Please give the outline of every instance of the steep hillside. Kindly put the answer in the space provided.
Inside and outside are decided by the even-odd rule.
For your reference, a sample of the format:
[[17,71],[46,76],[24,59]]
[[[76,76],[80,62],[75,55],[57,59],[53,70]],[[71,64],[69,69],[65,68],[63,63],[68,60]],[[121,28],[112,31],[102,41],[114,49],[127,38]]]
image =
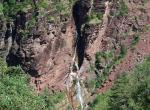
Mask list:
[[88,103],[93,101],[97,96],[99,94],[104,93],[111,89],[118,76],[123,73],[134,69],[137,64],[142,62],[150,53],[150,36],[149,38],[150,30],[150,12],[149,8],[150,4],[150,0],[2,0],[0,3],[0,58],[7,62],[7,66],[1,65],[0,74],[3,74],[3,67],[11,68],[12,67],[20,66],[27,75],[29,75],[29,84],[34,89],[36,93],[42,93],[46,88],[53,93],[62,92],[67,94],[62,103],[58,103],[56,109],[65,110],[68,106],[75,110],[80,106],[81,109],[90,109]]

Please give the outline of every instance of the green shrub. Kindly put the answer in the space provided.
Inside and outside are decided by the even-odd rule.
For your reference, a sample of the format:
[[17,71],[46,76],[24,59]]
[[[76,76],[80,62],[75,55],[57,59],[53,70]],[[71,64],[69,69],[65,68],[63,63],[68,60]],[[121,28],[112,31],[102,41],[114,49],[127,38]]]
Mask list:
[[[115,56],[114,58],[113,55],[115,53],[111,53],[114,51],[110,52],[97,52],[95,56],[95,69],[94,68],[97,78],[96,76],[96,80],[95,87],[97,88],[101,87],[103,83],[104,83],[106,79],[113,67],[114,66],[118,64],[121,60],[126,55],[127,51],[126,47],[123,45],[121,45],[120,50],[120,54]],[[105,67],[103,68],[101,73],[99,72],[100,68],[100,65],[103,63],[105,63]]]
[[139,33],[135,33],[137,34],[135,35],[132,43],[131,46],[134,46],[139,42],[140,38],[140,34]]
[[149,57],[142,63],[144,64],[139,64],[134,70],[128,73],[121,75],[117,81],[115,83],[111,90],[108,91],[103,94],[100,94],[95,100],[91,105],[90,103],[91,110],[149,110],[150,108],[149,101],[150,103],[150,73],[150,57]]
[[[95,60],[96,58],[95,65],[95,72],[97,76],[96,78],[96,82],[95,85],[96,83],[95,87],[98,88],[101,86],[106,79],[106,78],[108,75],[108,74],[113,66],[114,64],[115,66],[115,63],[113,57],[113,53],[111,52],[97,52],[95,58],[96,56]],[[103,62],[105,64],[105,68],[104,66],[102,73],[99,72],[100,68],[100,66]],[[109,61],[111,62],[108,62]]]
[[[19,66],[17,67],[6,67],[5,63],[4,62],[0,60],[0,98],[0,110],[38,110],[54,110],[54,108],[55,104],[56,104],[63,100],[64,96],[64,94],[60,92],[61,93],[50,94],[50,92],[46,91],[39,95],[35,94],[33,90],[28,84],[28,77]],[[3,70],[5,67],[5,71]]]
[[119,5],[118,3],[119,7],[119,8],[117,9],[116,16],[120,17],[123,16],[127,16],[128,14],[128,7],[125,3],[124,0],[119,0]]
[[3,4],[3,8],[4,6],[3,11],[5,15],[5,17],[12,17],[16,15],[18,13],[16,12],[23,11],[24,11],[26,7],[27,8],[30,6],[28,5],[32,5],[33,7],[33,2],[29,0],[25,0],[22,2],[16,2],[16,0],[11,0],[7,1],[4,1]]
[[146,24],[148,25],[145,25],[143,31],[145,31],[150,30],[150,24]]
[[3,13],[3,5],[4,4],[0,3],[0,15],[4,14]]
[[126,55],[127,51],[126,47],[123,45],[121,45],[120,51],[120,55],[118,56],[118,60],[122,58]]
[[91,92],[93,92],[95,89],[96,84],[96,80],[92,79],[87,79],[85,82],[85,87]]
[[98,95],[95,100],[91,103],[90,104],[90,110],[108,110],[109,104],[108,103],[109,99],[109,95],[111,95],[111,91],[108,91],[104,94]]
[[48,8],[48,4],[49,6],[48,2],[50,1],[46,0],[42,0],[38,2],[37,5],[38,8],[44,8],[44,9]]
[[150,58],[146,58],[148,59],[142,64],[136,67],[136,69],[134,71],[127,74],[125,74],[118,79],[115,85],[112,90],[112,93],[110,97],[111,100],[109,101],[110,109],[110,110],[114,109],[121,110],[129,109],[136,110],[148,110],[150,109],[150,105],[148,104],[150,101],[150,83],[149,85],[150,79],[150,67]]
[[32,28],[36,26],[37,22],[35,17],[32,17],[27,23],[26,21],[26,26],[29,31],[33,29]]
[[6,73],[4,72],[7,70],[7,66],[3,58],[0,57],[0,74]]
[[96,24],[101,22],[103,15],[101,12],[97,13],[92,12],[91,15],[86,18],[86,23],[89,24]]

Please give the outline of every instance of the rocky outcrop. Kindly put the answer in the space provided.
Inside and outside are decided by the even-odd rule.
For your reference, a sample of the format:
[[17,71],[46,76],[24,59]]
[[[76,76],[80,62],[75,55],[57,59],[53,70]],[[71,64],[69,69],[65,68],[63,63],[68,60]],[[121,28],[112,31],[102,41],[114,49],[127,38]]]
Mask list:
[[[76,92],[76,80],[81,84],[81,91],[84,91],[83,97],[84,97],[85,104],[94,99],[96,95],[93,95],[97,87],[104,87],[98,91],[102,92],[105,91],[111,87],[112,83],[120,73],[130,69],[134,66],[133,62],[137,64],[139,59],[134,59],[138,57],[144,58],[145,54],[150,51],[145,48],[149,43],[148,36],[142,33],[150,29],[150,15],[149,8],[150,2],[145,3],[144,0],[120,0],[118,3],[118,0],[80,0],[72,2],[69,0],[61,0],[59,1],[53,0],[46,5],[40,4],[42,0],[32,0],[35,2],[31,5],[27,6],[26,10],[21,10],[13,15],[0,15],[0,57],[5,58],[9,66],[13,66],[20,65],[26,73],[31,76],[30,84],[38,91],[43,90],[47,87],[54,92],[54,90],[66,90],[68,84],[70,88],[67,92],[69,102],[67,102],[66,106],[71,102],[72,108],[78,106],[77,101],[75,98]],[[142,49],[137,49],[133,52],[136,44],[140,41],[141,43],[136,46]],[[125,62],[120,63],[120,59],[125,57]],[[140,50],[142,54],[138,55],[138,50]],[[125,56],[127,51],[129,51],[126,58]],[[10,17],[11,20],[7,19],[6,16]],[[121,66],[116,67],[119,62]],[[141,34],[147,37],[140,37]],[[72,79],[67,82],[68,78]],[[136,55],[132,57],[133,53]],[[77,62],[77,65],[73,64]],[[70,78],[70,74],[73,76]],[[76,76],[80,76],[77,79]],[[93,85],[91,88],[89,86]]]
[[[25,12],[21,11],[17,12],[16,15],[11,18],[11,22],[4,19],[6,17],[4,17],[0,20],[5,20],[5,22],[1,22],[1,37],[0,35],[1,43],[0,41],[1,56],[6,58],[7,63],[9,66],[13,66],[20,65],[25,71],[26,72],[31,75],[31,83],[36,85],[37,87],[39,84],[44,84],[42,88],[44,89],[47,86],[52,87],[56,86],[60,86],[60,89],[64,87],[58,84],[63,84],[63,79],[69,70],[70,63],[74,52],[74,48],[76,36],[75,27],[73,23],[72,14],[71,10],[70,5],[73,5],[67,0],[66,0],[62,2],[59,2],[59,5],[63,5],[60,3],[66,3],[66,8],[69,8],[67,13],[64,14],[60,12],[55,12],[56,10],[51,9],[45,8],[43,11],[43,7],[39,7],[39,6],[38,2],[34,2],[35,7],[30,9]],[[47,5],[51,5],[50,1]],[[44,11],[45,15],[41,15]],[[18,3],[22,2],[23,1],[18,1]],[[37,89],[41,89],[38,86]]]
[[[0,30],[0,42],[1,56],[6,57],[6,60],[9,66],[17,65],[21,65],[26,72],[31,75],[31,84],[37,86],[37,89],[43,89],[47,86],[51,89],[64,89],[65,79],[69,72],[72,59],[75,51],[75,47],[77,47],[77,57],[78,65],[80,69],[80,73],[82,73],[83,78],[88,72],[89,65],[95,65],[95,56],[97,52],[104,51],[110,52],[109,51],[113,50],[113,57],[115,57],[116,53],[119,54],[121,46],[124,45],[128,48],[131,46],[133,40],[134,40],[133,36],[137,35],[137,31],[142,30],[145,25],[149,22],[149,16],[147,10],[138,9],[138,6],[144,5],[142,1],[138,2],[135,0],[126,1],[126,4],[118,5],[118,2],[115,0],[109,0],[110,2],[106,0],[79,0],[75,2],[70,2],[67,0],[62,1],[57,4],[60,4],[55,6],[56,2],[51,5],[53,8],[49,7],[47,8],[39,7],[41,5],[34,1],[34,8],[25,11],[21,11],[17,12],[15,16],[12,17],[12,21],[8,21],[1,18],[0,20],[5,22],[0,23],[1,32]],[[130,13],[126,16],[127,10],[126,5],[129,7]],[[102,69],[109,62],[104,61]],[[129,37],[123,37],[128,31]],[[61,6],[66,6],[65,8],[61,8]],[[67,6],[66,4],[72,4]],[[51,3],[48,3],[49,6]],[[123,5],[123,9],[121,6]]]
[[[91,6],[91,1],[85,0],[75,2],[72,8],[67,16],[62,15],[57,13],[47,11],[47,9],[45,10],[46,16],[40,16],[40,13],[43,12],[40,8],[37,8],[36,1],[34,4],[35,8],[26,12],[21,12],[23,11],[18,12],[11,23],[6,24],[5,32],[6,32],[5,38],[7,42],[9,38],[12,40],[9,44],[8,54],[6,60],[9,66],[20,65],[26,72],[32,76],[31,80],[31,84],[35,84],[37,87],[37,89],[44,89],[47,85],[51,89],[64,89],[65,78],[69,72],[70,67],[72,58],[75,50],[74,50],[77,45],[77,53],[78,65],[85,73],[91,61],[94,62],[95,55],[97,51],[100,51],[101,45],[100,40],[104,35],[100,35],[102,30],[105,34],[107,23],[105,23],[109,12],[105,11],[105,3],[104,5],[105,0],[98,2],[94,0],[92,3],[93,6]],[[99,11],[98,8],[102,9],[101,13],[105,13],[103,22],[95,25],[90,25],[86,22],[89,15],[89,10],[97,12]],[[47,18],[52,14],[55,18],[56,15],[59,19],[48,21]],[[104,25],[104,29],[100,29],[103,27]]]

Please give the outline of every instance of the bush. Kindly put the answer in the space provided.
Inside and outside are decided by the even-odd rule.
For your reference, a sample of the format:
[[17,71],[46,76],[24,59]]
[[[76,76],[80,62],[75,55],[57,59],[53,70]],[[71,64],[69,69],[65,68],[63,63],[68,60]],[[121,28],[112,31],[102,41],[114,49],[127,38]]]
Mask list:
[[89,24],[96,24],[101,22],[103,15],[101,12],[97,13],[94,13],[94,11],[91,15],[86,18],[86,23]]
[[6,73],[4,72],[7,70],[7,66],[3,58],[0,57],[0,74]]
[[[59,93],[51,94],[47,91],[44,92],[40,95],[35,94],[33,90],[28,84],[28,77],[19,66],[17,67],[6,67],[5,63],[1,61],[0,70],[0,110],[54,110],[54,105],[58,103],[64,98],[64,94],[63,93]],[[5,68],[5,72],[4,70],[3,68]]]
[[127,50],[125,46],[123,45],[121,45],[120,51],[120,55],[118,56],[118,60],[119,60],[125,56],[127,52]]
[[133,41],[131,45],[134,46],[139,42],[140,38],[140,34],[139,33],[135,33],[137,34],[135,35]]
[[3,13],[3,5],[4,4],[0,3],[0,15],[4,14]]
[[16,15],[17,13],[17,12],[25,10],[26,7],[27,9],[29,5],[33,5],[33,2],[29,0],[25,0],[22,2],[18,2],[15,0],[8,0],[10,1],[4,1],[3,4],[4,9],[3,7],[4,10],[3,11],[5,15],[5,17],[12,17]]
[[108,91],[104,94],[98,95],[95,100],[91,103],[90,104],[90,110],[108,110],[109,104],[108,106],[109,96],[111,93],[111,91]]
[[91,110],[150,110],[150,104],[149,106],[150,100],[150,73],[150,57],[148,57],[144,62],[144,63],[137,66],[134,71],[121,75],[111,90],[103,94],[99,95],[91,105]]
[[119,7],[117,13],[116,11],[116,16],[120,17],[125,16],[129,15],[128,14],[128,7],[123,0],[119,0],[119,5],[118,3]]
[[150,101],[150,83],[149,85],[150,79],[150,62],[150,58],[146,58],[148,59],[141,65],[137,66],[135,70],[134,71],[129,73],[130,74],[125,74],[118,79],[115,85],[112,90],[112,94],[110,98],[111,100],[109,102],[110,106],[110,110],[114,109],[115,108],[117,110],[123,110],[127,109],[138,110],[148,110],[150,109],[150,105],[148,104]]

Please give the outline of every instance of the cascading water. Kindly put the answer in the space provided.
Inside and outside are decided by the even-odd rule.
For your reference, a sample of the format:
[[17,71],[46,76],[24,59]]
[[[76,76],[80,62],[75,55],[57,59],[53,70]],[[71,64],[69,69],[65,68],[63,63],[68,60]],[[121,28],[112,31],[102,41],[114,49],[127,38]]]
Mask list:
[[[84,18],[85,17],[81,18],[82,14],[85,14],[84,16],[87,14],[83,13],[80,13],[80,15],[76,12],[78,9],[78,12],[83,12],[83,10],[79,8],[86,8],[79,5],[81,4],[79,3],[74,6],[74,8],[73,13],[76,26],[76,43],[74,54],[72,60],[72,62],[70,68],[70,72],[67,79],[67,87],[68,93],[73,90],[70,89],[70,88],[75,86],[76,88],[76,92],[77,98],[80,104],[82,110],[84,109],[84,105],[85,103],[83,98],[83,94],[82,87],[80,83],[81,83],[81,80],[79,76],[80,76],[82,69],[80,69],[84,59],[84,53],[85,45],[84,47],[85,43],[84,40],[85,40],[81,33],[82,21]],[[103,34],[105,33],[108,22],[108,16],[110,11],[109,7],[109,3],[110,4],[112,3],[108,1],[105,2],[105,8],[106,6],[105,12],[103,16],[103,25],[102,23],[103,28],[99,31],[99,37],[97,38],[97,42],[94,43],[99,43],[100,39],[99,41],[98,38],[101,39]],[[71,100],[71,102],[73,110],[75,110],[73,100]],[[73,83],[74,78],[76,80],[76,84],[74,86]],[[93,4],[93,0],[91,0],[91,4],[92,5],[94,5]],[[76,57],[78,57],[78,62],[77,64]],[[91,6],[91,8],[90,10],[92,10],[92,7],[93,6]],[[89,10],[89,15],[91,13]],[[72,93],[70,97],[72,98]]]
[[[70,71],[69,75],[67,79],[68,83],[67,81],[67,89],[69,93],[70,91],[69,87],[75,86],[76,88],[76,93],[78,101],[80,104],[82,110],[83,110],[84,106],[83,93],[82,88],[80,83],[81,83],[80,75],[82,72],[81,73],[80,68],[83,63],[84,58],[85,44],[85,39],[83,35],[82,37],[82,26],[85,20],[87,15],[88,15],[88,12],[90,8],[90,5],[93,5],[93,0],[91,0],[91,3],[90,3],[85,0],[86,1],[82,0],[78,0],[73,7],[73,16],[76,28],[76,40],[74,55],[72,59],[72,62],[70,67]],[[73,81],[75,78],[76,83],[77,84],[73,85]],[[74,109],[73,101],[72,103],[71,101],[72,107]],[[75,58],[78,57],[77,59]],[[77,60],[79,61],[76,61]]]
[[83,109],[84,103],[81,89],[80,81],[78,80],[80,80],[77,74],[77,84],[76,82],[77,90],[77,96],[80,103],[81,109]]
[[[72,64],[71,64],[69,76],[67,80],[67,91],[69,92],[70,91],[69,88],[73,85],[71,84],[73,81],[74,78],[76,81],[75,88],[76,86],[76,92],[77,98],[80,104],[82,110],[84,107],[84,102],[82,94],[82,92],[81,87],[82,89],[80,82],[79,73],[80,75],[79,70],[80,70],[77,62],[76,61],[77,51],[76,53],[77,47],[77,45],[78,43],[76,43],[74,54],[72,60]],[[75,73],[74,71],[74,66],[76,69]],[[76,38],[78,35],[78,33],[76,33]],[[78,42],[78,38],[77,37],[77,42]]]

